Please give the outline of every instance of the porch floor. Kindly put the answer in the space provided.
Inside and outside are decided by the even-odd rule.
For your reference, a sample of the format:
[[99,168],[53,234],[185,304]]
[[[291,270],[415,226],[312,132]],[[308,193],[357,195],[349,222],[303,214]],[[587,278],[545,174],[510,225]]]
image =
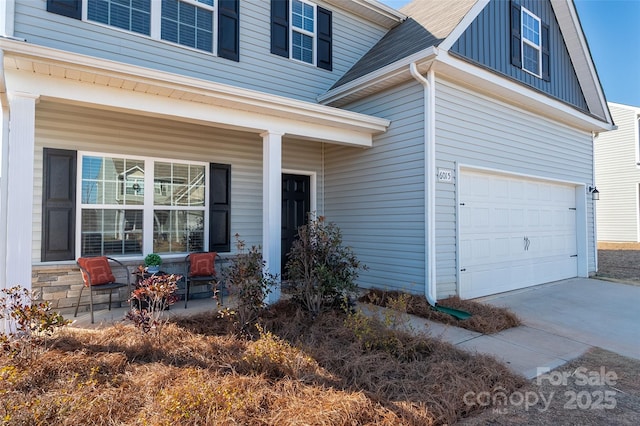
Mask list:
[[[123,322],[131,323],[124,318],[129,309],[129,305],[123,307],[98,310],[94,311],[94,324],[91,323],[91,315],[89,311],[85,312],[79,312],[77,317],[73,318],[73,314],[64,315],[65,319],[69,319],[73,321],[71,327],[87,329],[98,329],[110,326],[119,322]],[[170,318],[176,316],[187,316],[201,313],[209,311],[217,311],[221,309],[235,305],[235,297],[225,295],[224,300],[224,305],[218,306],[216,302],[213,298],[192,299],[188,301],[188,307],[184,309],[184,301],[180,300],[173,305],[165,313],[165,318]]]

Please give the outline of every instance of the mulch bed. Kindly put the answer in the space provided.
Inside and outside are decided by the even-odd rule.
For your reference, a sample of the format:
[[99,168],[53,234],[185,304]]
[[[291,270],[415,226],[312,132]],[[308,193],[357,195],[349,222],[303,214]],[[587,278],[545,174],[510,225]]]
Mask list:
[[357,314],[347,315],[343,312],[323,312],[315,318],[284,300],[265,311],[260,333],[251,338],[237,335],[233,318],[210,312],[189,318],[177,318],[163,328],[161,338],[143,334],[130,325],[119,324],[102,330],[68,329],[51,338],[47,349],[32,359],[16,359],[0,351],[0,419],[3,425],[163,425],[180,426],[203,425],[348,425],[413,426],[448,425],[488,408],[465,403],[465,395],[499,388],[508,393],[515,393],[527,382],[492,357],[472,354],[440,340],[389,329],[382,323]]
[[466,300],[462,300],[456,296],[441,300],[439,305],[469,312],[473,316],[464,320],[460,320],[448,314],[434,310],[423,296],[405,294],[397,291],[387,291],[376,289],[371,289],[363,296],[359,298],[360,302],[374,304],[380,306],[397,308],[401,297],[406,298],[406,312],[426,319],[451,325],[486,334],[490,334],[521,325],[521,322],[517,316],[505,308],[501,308]]

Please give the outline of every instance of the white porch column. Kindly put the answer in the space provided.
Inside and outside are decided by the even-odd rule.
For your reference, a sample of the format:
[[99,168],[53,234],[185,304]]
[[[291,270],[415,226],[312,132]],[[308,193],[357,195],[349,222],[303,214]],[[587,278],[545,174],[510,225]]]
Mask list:
[[[281,270],[281,234],[282,186],[282,133],[268,131],[261,134],[263,138],[263,241],[262,248],[267,270],[272,274],[277,275],[280,282]],[[280,298],[280,286],[278,285],[267,298],[267,303],[276,303]]]
[[[6,203],[6,218],[2,218],[6,239],[2,242],[6,263],[5,273],[2,279],[2,286],[6,288],[18,285],[31,290],[32,256],[32,232],[34,181],[35,112],[35,106],[38,101],[39,95],[18,92],[9,94],[10,113],[8,137],[8,149],[3,152],[8,155],[2,177],[3,181],[4,198],[1,202]],[[7,143],[4,139],[3,144]]]

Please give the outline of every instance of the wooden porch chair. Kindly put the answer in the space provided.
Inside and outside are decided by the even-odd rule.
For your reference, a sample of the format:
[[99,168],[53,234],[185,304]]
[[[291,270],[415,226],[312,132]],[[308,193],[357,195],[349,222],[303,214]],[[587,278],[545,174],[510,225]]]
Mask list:
[[[109,311],[111,308],[113,290],[124,287],[128,287],[128,295],[131,294],[130,274],[126,266],[116,259],[104,256],[97,257],[82,257],[77,259],[77,263],[80,269],[84,284],[81,288],[75,310],[74,316],[76,318],[82,293],[85,287],[89,287],[90,301],[91,323],[94,323],[93,295],[94,291],[109,290]],[[126,282],[116,280],[112,270],[110,261],[123,271]]]

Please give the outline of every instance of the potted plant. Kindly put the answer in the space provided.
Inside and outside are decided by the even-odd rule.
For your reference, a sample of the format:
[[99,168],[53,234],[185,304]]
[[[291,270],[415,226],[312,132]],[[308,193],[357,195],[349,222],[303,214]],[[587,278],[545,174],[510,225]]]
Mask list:
[[151,273],[155,273],[159,272],[160,266],[162,264],[162,260],[160,256],[158,254],[154,253],[149,253],[145,258],[144,262],[147,269],[147,272]]

